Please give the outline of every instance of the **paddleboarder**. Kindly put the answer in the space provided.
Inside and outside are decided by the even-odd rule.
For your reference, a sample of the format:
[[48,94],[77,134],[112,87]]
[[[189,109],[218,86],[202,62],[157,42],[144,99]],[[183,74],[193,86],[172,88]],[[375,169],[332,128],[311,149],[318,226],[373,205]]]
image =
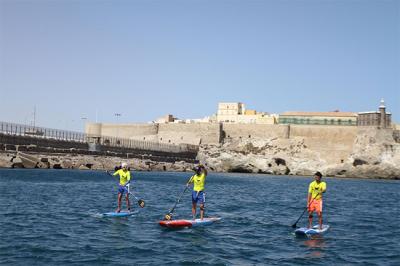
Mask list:
[[121,164],[121,169],[116,170],[112,175],[114,176],[119,175],[118,197],[118,206],[116,210],[118,214],[121,210],[121,205],[122,197],[125,193],[126,197],[126,203],[128,211],[130,211],[129,191],[128,189],[131,177],[130,171],[126,162]]
[[307,203],[309,215],[309,224],[308,228],[312,228],[313,214],[314,210],[317,214],[319,219],[319,229],[322,229],[322,206],[323,202],[322,198],[323,192],[324,194],[327,188],[327,187],[325,182],[321,181],[322,177],[322,175],[318,170],[314,175],[315,180],[309,184]]
[[203,165],[199,165],[194,169],[195,173],[190,179],[187,184],[187,188],[191,183],[195,184],[193,185],[192,198],[192,216],[194,221],[196,218],[196,212],[197,204],[201,205],[200,206],[200,218],[202,221],[204,217],[205,201],[205,191],[204,193],[205,185],[205,180],[207,175],[207,171]]

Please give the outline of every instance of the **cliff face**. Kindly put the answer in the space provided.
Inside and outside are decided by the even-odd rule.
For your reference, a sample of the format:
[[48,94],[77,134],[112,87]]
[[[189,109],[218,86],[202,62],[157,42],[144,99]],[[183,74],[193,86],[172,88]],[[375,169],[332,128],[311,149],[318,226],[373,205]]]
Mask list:
[[321,171],[324,175],[333,176],[368,178],[381,178],[400,179],[400,145],[393,137],[393,130],[382,130],[374,128],[360,128],[355,135],[352,142],[345,143],[340,140],[325,139],[318,139],[318,137],[295,137],[288,139],[279,138],[261,139],[243,139],[227,140],[224,144],[216,145],[202,145],[198,156],[199,160],[205,164],[212,170],[222,172],[237,172],[306,175],[311,175],[317,171]]

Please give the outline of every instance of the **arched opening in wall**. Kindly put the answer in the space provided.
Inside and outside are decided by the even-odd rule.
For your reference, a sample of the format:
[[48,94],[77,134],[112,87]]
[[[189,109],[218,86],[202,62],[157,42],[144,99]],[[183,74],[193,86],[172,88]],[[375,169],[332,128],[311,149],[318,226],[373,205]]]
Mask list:
[[345,160],[341,159],[341,163],[344,163],[344,161]]
[[171,140],[168,140],[168,143],[171,143]]
[[350,118],[348,121],[349,126],[350,125],[352,125],[352,120]]
[[120,145],[121,143],[120,139],[119,141],[118,139],[116,142],[117,145]]
[[248,138],[251,138],[251,135],[248,135]]
[[334,119],[330,119],[332,120],[330,121],[332,126],[334,123]]
[[162,141],[162,138],[160,138],[160,141]]
[[146,140],[146,137],[143,137],[143,140]]
[[342,123],[341,119],[339,119],[338,122],[339,125],[343,124]]
[[324,119],[324,124],[327,125],[328,123],[328,119]]
[[109,139],[105,139],[104,141],[104,145],[110,145],[110,140]]

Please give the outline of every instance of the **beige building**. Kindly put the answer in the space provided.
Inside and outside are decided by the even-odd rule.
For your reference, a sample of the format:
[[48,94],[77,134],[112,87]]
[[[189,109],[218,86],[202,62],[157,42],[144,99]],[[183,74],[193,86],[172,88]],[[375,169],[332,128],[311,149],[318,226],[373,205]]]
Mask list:
[[217,120],[218,122],[237,123],[238,121],[238,117],[239,115],[243,115],[245,111],[245,107],[243,103],[238,102],[236,103],[218,103]]
[[264,112],[258,112],[255,110],[246,110],[243,103],[238,102],[236,103],[219,103],[218,105],[217,118],[217,122],[228,123],[252,124],[276,124],[277,121],[276,116],[270,115]]
[[164,116],[159,118],[152,122],[157,123],[172,123],[176,120],[177,120],[173,115],[169,114],[168,114]]

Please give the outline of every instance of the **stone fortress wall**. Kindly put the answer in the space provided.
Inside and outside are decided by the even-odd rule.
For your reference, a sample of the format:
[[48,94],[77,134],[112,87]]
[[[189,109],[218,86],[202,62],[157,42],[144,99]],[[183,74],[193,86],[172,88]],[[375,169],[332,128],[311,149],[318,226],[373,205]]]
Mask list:
[[191,124],[175,123],[166,123],[164,124],[126,124],[122,125],[104,124],[87,124],[86,133],[94,135],[111,136],[118,136],[122,138],[157,141],[161,143],[177,144],[208,145],[217,145],[229,140],[258,139],[295,139],[302,140],[307,147],[325,157],[328,162],[335,163],[340,163],[350,156],[353,149],[353,145],[357,135],[358,127],[354,126],[294,125],[288,125],[246,124],[212,123],[195,123]]

